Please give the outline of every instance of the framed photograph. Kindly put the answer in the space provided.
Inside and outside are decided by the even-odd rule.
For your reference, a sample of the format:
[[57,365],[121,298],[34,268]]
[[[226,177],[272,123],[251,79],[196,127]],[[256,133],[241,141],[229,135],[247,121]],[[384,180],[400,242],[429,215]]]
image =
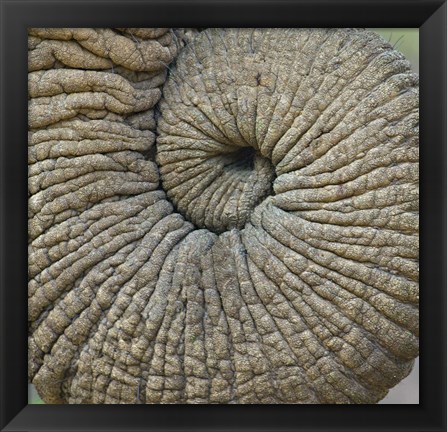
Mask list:
[[303,0],[274,2],[265,0],[219,1],[170,0],[138,1],[1,1],[1,300],[0,431],[120,430],[187,431],[211,430],[296,431],[446,431],[446,232],[447,6],[445,1]]

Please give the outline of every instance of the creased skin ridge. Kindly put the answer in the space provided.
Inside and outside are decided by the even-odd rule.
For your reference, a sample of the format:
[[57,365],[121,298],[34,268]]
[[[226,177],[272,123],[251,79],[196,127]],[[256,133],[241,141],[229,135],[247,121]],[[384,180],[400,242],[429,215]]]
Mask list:
[[419,112],[419,83],[407,60],[374,32],[358,29],[210,29],[128,28],[29,28],[29,132],[28,136],[29,240],[29,377],[46,403],[92,404],[375,404],[409,373],[419,352]]

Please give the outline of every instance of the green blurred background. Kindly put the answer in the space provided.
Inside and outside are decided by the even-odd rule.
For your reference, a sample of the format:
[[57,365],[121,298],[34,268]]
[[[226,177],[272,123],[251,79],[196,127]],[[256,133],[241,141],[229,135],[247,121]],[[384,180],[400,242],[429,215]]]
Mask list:
[[393,46],[397,50],[404,54],[405,56],[410,62],[414,71],[419,73],[419,28],[373,28],[369,29],[378,33]]
[[[410,62],[414,71],[419,73],[419,28],[373,28],[371,29],[379,34],[393,46],[397,50],[403,53]],[[390,391],[389,395],[380,403],[389,404],[419,404],[419,372],[418,363],[417,361],[415,367],[411,375]],[[36,391],[32,385],[29,385],[28,400],[30,404],[43,404]]]

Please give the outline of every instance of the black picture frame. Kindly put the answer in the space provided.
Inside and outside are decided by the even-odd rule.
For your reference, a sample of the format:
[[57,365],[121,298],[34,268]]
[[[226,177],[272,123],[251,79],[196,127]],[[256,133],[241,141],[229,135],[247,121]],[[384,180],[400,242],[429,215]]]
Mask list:
[[[447,221],[446,130],[447,117],[446,102],[447,5],[445,0],[238,0],[195,1],[191,0],[121,1],[1,0],[1,155],[1,261],[1,298],[0,431],[6,431],[206,431],[212,430],[277,431],[293,430],[302,431],[446,431],[446,309],[446,225]],[[27,27],[62,27],[152,27],[420,27],[420,108],[421,184],[420,230],[421,338],[420,405],[319,405],[309,406],[287,405],[234,405],[230,406],[160,405],[95,406],[91,405],[27,405],[27,321],[26,317],[27,255]]]

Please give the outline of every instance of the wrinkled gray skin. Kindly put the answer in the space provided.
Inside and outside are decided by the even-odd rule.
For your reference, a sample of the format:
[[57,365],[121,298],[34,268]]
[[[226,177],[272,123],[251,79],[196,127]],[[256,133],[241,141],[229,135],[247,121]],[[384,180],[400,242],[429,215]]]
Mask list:
[[30,29],[29,42],[29,377],[46,403],[375,403],[409,373],[418,351],[418,76],[412,73],[408,62],[377,35],[363,30],[286,29],[194,30],[144,29]]

